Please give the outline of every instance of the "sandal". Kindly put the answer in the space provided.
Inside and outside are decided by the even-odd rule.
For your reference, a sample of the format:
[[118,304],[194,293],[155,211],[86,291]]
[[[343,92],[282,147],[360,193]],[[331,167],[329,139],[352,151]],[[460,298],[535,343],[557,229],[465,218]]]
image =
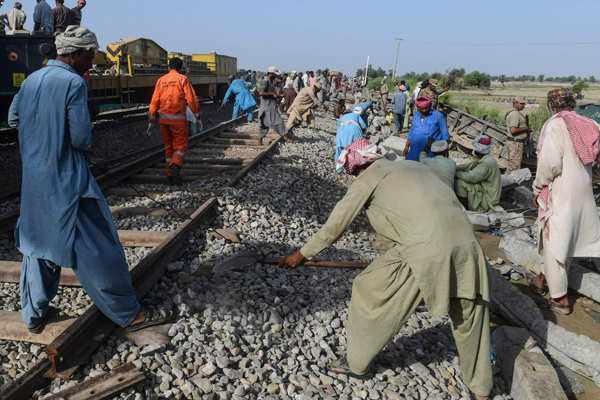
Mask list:
[[563,315],[567,315],[571,314],[572,310],[570,305],[563,305],[557,302],[553,299],[550,299],[549,302],[550,310],[558,314]]
[[32,327],[28,327],[28,331],[33,334],[41,334],[48,322],[52,320],[57,318],[59,314],[59,310],[55,307],[49,306],[43,316],[39,319],[38,319],[36,324]]
[[135,325],[130,325],[124,328],[125,333],[135,332],[154,326],[163,325],[172,322],[172,318],[168,317],[162,317],[156,316],[148,310],[144,310],[145,317],[143,321],[139,323],[133,324]]
[[339,359],[329,363],[327,367],[329,371],[333,372],[337,374],[341,374],[361,380],[368,379],[373,375],[370,369],[367,373],[361,375],[353,373],[348,365],[347,361],[344,357],[344,359]]
[[547,286],[544,285],[543,288],[540,288],[536,285],[535,284],[533,279],[532,279],[530,280],[529,281],[529,288],[536,294],[542,297],[546,296],[548,294],[548,290]]

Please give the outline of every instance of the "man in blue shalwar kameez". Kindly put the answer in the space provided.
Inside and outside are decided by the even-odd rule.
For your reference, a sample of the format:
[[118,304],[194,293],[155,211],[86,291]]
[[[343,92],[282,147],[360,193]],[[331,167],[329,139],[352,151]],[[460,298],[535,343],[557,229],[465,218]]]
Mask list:
[[[404,151],[404,155],[407,160],[419,161],[419,154],[431,145],[434,141],[449,141],[450,138],[445,117],[438,110],[432,110],[432,100],[427,97],[420,97],[416,100],[415,104],[419,111],[415,115],[413,119]],[[434,157],[433,153],[428,150],[428,157]]]
[[369,123],[369,110],[373,111],[373,103],[371,102],[366,101],[366,98],[362,98],[363,102],[354,105],[353,108],[360,107],[362,110],[361,117],[363,120],[366,126],[368,127]]
[[336,150],[334,158],[334,164],[336,163],[342,151],[359,138],[364,137],[363,132],[368,128],[364,121],[360,116],[363,110],[359,107],[354,108],[353,112],[349,112],[349,104],[346,109],[347,113],[341,116],[338,120],[337,126],[338,126],[336,137]]
[[236,119],[240,111],[246,112],[248,120],[250,123],[253,119],[252,109],[256,106],[256,102],[249,90],[250,88],[250,84],[241,79],[234,79],[230,84],[223,100],[223,104],[227,103],[231,94],[235,95],[235,100],[232,119]]
[[95,34],[83,27],[71,26],[56,38],[57,59],[49,61],[47,67],[34,72],[24,81],[10,108],[8,124],[19,129],[19,141],[22,164],[22,179],[20,217],[15,232],[16,244],[23,256],[20,287],[23,319],[31,333],[40,333],[56,311],[48,305],[57,293],[61,267],[72,268],[87,293],[101,311],[115,323],[130,330],[137,330],[160,321],[154,321],[141,309],[134,290],[124,253],[106,201],[91,173],[82,151],[89,149],[92,143],[92,129],[87,102],[87,85],[81,75],[89,69],[98,46]]

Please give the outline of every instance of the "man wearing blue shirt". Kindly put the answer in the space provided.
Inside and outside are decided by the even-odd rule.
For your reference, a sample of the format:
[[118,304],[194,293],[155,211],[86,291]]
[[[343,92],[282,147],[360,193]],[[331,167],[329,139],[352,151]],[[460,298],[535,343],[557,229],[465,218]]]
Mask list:
[[37,3],[34,9],[34,32],[54,33],[54,16],[51,7],[47,4],[45,0],[37,0]]
[[98,309],[115,323],[130,330],[137,330],[160,322],[142,309],[136,297],[124,253],[107,203],[88,166],[83,152],[92,146],[92,129],[87,100],[88,87],[82,76],[91,66],[98,45],[95,34],[83,27],[69,26],[66,31],[56,37],[57,59],[49,61],[46,67],[34,72],[24,81],[9,110],[9,126],[18,128],[22,170],[20,217],[15,230],[16,246],[23,255],[20,289],[22,308],[22,319],[31,333],[39,334],[58,311],[49,306],[50,301],[56,296],[62,267],[71,268]]
[[363,132],[366,131],[367,127],[365,123],[359,114],[360,110],[356,107],[357,112],[350,112],[348,104],[346,111],[347,113],[340,117],[337,124],[338,127],[336,137],[336,150],[334,158],[334,163],[337,161],[342,151],[356,140],[363,137]]
[[363,120],[365,125],[368,127],[369,123],[369,112],[368,114],[369,108],[372,112],[373,110],[373,104],[372,102],[368,102],[367,103],[366,98],[363,98],[361,103],[356,104],[353,106],[353,110],[357,108],[355,107],[360,107],[362,110],[362,114],[361,112],[360,116]]
[[432,110],[432,100],[427,97],[420,97],[416,100],[415,104],[419,111],[414,116],[404,151],[404,155],[407,160],[419,161],[419,152],[427,150],[430,158],[434,156],[429,150],[429,146],[434,142],[440,140],[448,141],[450,138],[445,118],[441,113],[436,110]]
[[406,88],[403,84],[397,90],[397,91],[392,98],[392,104],[394,104],[393,115],[395,125],[397,134],[400,134],[403,127],[407,101]]

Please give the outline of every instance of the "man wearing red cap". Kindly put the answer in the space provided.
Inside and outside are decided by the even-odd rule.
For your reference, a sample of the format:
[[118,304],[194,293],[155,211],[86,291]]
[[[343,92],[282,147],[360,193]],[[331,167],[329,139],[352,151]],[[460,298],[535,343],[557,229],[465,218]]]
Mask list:
[[486,212],[490,210],[495,211],[504,211],[499,205],[502,187],[501,180],[501,174],[496,160],[490,155],[493,145],[491,138],[486,135],[481,135],[473,140],[474,154],[476,158],[473,162],[457,166],[455,185],[455,190],[456,194],[467,209],[471,211]]
[[407,160],[419,161],[419,154],[424,150],[428,153],[429,157],[433,157],[433,153],[429,152],[429,147],[434,141],[443,140],[448,141],[450,138],[445,117],[438,111],[432,109],[432,100],[427,97],[418,97],[415,104],[419,111],[415,115],[409,133],[404,151],[404,155]]

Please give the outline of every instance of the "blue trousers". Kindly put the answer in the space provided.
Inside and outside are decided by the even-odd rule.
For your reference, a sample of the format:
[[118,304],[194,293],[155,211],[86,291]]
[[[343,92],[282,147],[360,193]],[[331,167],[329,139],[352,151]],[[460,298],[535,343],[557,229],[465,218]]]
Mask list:
[[397,134],[398,133],[400,133],[403,127],[404,123],[404,119],[405,115],[403,114],[401,114],[393,113],[394,122],[395,124]]
[[[121,244],[113,238],[110,224],[101,213],[97,200],[82,198],[79,202],[74,245],[75,261],[74,273],[89,296],[102,313],[118,325],[124,327],[130,324],[139,312],[140,306],[131,281],[131,277]],[[45,313],[51,300],[56,296],[60,277],[61,267],[48,260],[24,256],[20,280],[20,287],[23,321],[29,327],[35,326]]]
[[247,113],[248,122],[252,122],[253,118],[253,114],[251,110],[250,112],[251,109],[247,111],[242,109],[240,105],[237,103],[235,103],[234,106],[233,112],[232,119],[234,119],[239,115],[240,111],[248,112]]

